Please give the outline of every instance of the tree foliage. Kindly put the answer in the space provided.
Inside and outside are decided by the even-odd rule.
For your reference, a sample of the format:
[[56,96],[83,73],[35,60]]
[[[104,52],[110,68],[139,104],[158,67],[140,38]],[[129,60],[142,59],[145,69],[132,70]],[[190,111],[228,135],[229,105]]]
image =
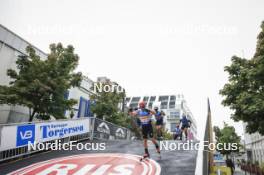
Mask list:
[[[115,88],[112,93],[112,91],[110,91],[110,92],[102,90],[103,91],[95,91],[97,93],[90,95],[91,100],[95,101],[95,105],[91,105],[91,111],[96,114],[97,117],[113,123],[118,124],[123,126],[127,124],[127,114],[121,111],[121,106],[119,106],[123,103],[125,96],[125,92],[118,92]],[[113,82],[104,82],[106,83],[101,83],[102,87],[107,86],[111,86]],[[94,85],[93,87],[92,85],[92,89],[94,92]],[[97,83],[99,82],[94,82]]]
[[[241,138],[237,134],[234,127],[232,126],[227,125],[229,124],[224,123],[224,126],[221,130],[218,126],[214,126],[214,129],[215,137],[218,145],[220,142],[222,145],[226,144],[226,145],[234,143],[236,143],[239,149],[240,145],[240,142]],[[240,149],[235,150],[225,149],[222,148],[225,148],[224,146],[221,148],[219,148],[223,150],[216,150],[218,151],[222,154],[224,155],[228,155],[232,152],[238,152],[239,150]],[[229,148],[227,145],[226,148]]]
[[49,119],[51,115],[56,118],[64,118],[64,112],[72,107],[77,102],[72,99],[66,99],[65,95],[71,87],[79,86],[82,79],[82,74],[72,72],[77,68],[79,57],[74,52],[74,48],[70,45],[65,48],[60,44],[50,44],[50,53],[47,58],[48,59],[41,58],[37,55],[33,47],[29,46],[26,48],[27,56],[22,55],[16,60],[17,70],[11,69],[7,70],[7,74],[11,79],[9,86],[0,86],[0,104],[19,105],[25,106],[29,108],[29,121],[32,121],[35,116],[41,119]]
[[[160,129],[162,130],[162,134],[163,140],[173,140],[173,134],[172,134],[168,131],[169,130],[164,127],[166,126],[164,126]],[[153,133],[156,138],[158,138],[157,135],[157,130],[153,122],[152,126],[153,124]]]
[[225,106],[229,106],[234,112],[231,117],[236,121],[242,121],[247,123],[246,131],[250,133],[258,132],[263,135],[264,133],[264,70],[264,22],[262,22],[261,31],[257,38],[257,42],[256,51],[252,59],[248,59],[242,58],[235,56],[232,57],[232,62],[230,66],[225,66],[225,71],[229,73],[229,78],[228,83],[225,84],[222,90],[220,90],[220,94],[224,96],[224,100],[221,102]]

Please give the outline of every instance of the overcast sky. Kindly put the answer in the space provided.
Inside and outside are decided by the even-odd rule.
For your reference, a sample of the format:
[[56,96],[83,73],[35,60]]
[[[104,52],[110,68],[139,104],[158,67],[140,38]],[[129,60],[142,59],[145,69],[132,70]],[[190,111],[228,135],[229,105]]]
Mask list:
[[207,112],[206,99],[210,97],[213,121],[214,125],[222,126],[223,120],[235,126],[240,136],[243,132],[241,124],[232,122],[230,118],[231,111],[221,105],[222,98],[218,93],[227,80],[227,74],[223,71],[224,65],[229,65],[231,56],[236,55],[251,58],[255,51],[256,37],[260,30],[259,26],[264,18],[264,0],[258,0],[175,0],[65,0],[0,0],[0,23],[19,35],[43,51],[48,52],[48,44],[61,41],[64,45],[72,44],[75,48],[80,57],[80,63],[78,69],[93,80],[98,76],[106,76],[122,85],[126,90],[129,96],[134,95],[167,94],[175,94],[182,93],[186,98],[187,102],[197,121],[200,133],[206,117]]

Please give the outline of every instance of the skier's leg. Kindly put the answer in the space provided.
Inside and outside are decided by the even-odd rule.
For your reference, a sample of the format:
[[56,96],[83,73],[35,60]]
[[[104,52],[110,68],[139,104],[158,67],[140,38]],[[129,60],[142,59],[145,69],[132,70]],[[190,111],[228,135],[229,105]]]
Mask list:
[[143,140],[144,145],[144,149],[145,153],[143,156],[144,158],[149,157],[148,146],[147,140],[145,137]]
[[143,156],[144,158],[149,157],[148,146],[147,140],[148,136],[148,128],[146,126],[142,126],[142,132],[143,138],[144,152],[145,152]]
[[188,129],[189,128],[185,127],[185,135],[186,141],[188,138]]
[[157,132],[157,136],[159,139],[162,135],[161,133],[161,129],[160,125],[158,125],[156,126]]
[[153,136],[153,130],[151,125],[149,128],[149,135],[152,141],[152,142],[155,146],[158,153],[160,153],[160,150],[159,145],[157,141]]

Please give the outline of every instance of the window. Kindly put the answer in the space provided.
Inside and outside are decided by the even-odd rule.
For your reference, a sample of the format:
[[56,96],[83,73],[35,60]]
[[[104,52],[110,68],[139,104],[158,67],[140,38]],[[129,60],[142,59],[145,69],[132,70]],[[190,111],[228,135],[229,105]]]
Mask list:
[[180,118],[180,113],[176,111],[177,112],[170,112],[170,118]]
[[131,103],[130,106],[130,108],[134,108],[138,107],[138,104],[136,103]]
[[157,96],[151,96],[150,100],[151,102],[155,101],[156,97]]
[[159,100],[161,103],[161,109],[167,109],[168,107],[168,102],[169,96],[161,96],[160,95]]
[[170,96],[170,101],[175,101],[176,100],[176,96]]
[[169,104],[169,108],[171,109],[175,108],[175,101],[172,102],[172,100]]
[[147,96],[146,95],[143,99],[143,101],[148,102],[149,97]]
[[131,103],[134,102],[139,102],[140,98],[141,97],[133,97]]
[[173,132],[175,130],[177,123],[171,123],[170,126],[170,131]]
[[160,96],[159,99],[159,101],[168,101],[169,96]]
[[167,100],[166,102],[161,102],[161,109],[167,109],[168,108],[167,104]]
[[152,108],[153,104],[153,103],[156,99],[156,96],[151,96],[150,99],[148,106],[150,108]]
[[151,101],[148,106],[148,108],[152,108],[153,104]]

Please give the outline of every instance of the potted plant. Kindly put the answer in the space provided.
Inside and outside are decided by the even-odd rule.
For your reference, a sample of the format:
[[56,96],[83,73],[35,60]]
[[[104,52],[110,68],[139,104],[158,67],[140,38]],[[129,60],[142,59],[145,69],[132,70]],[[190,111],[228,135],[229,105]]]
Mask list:
[[261,171],[261,175],[264,175],[264,162],[263,162],[260,167]]
[[255,161],[253,168],[253,173],[257,174],[258,175],[260,174],[260,170],[259,163],[258,161]]

